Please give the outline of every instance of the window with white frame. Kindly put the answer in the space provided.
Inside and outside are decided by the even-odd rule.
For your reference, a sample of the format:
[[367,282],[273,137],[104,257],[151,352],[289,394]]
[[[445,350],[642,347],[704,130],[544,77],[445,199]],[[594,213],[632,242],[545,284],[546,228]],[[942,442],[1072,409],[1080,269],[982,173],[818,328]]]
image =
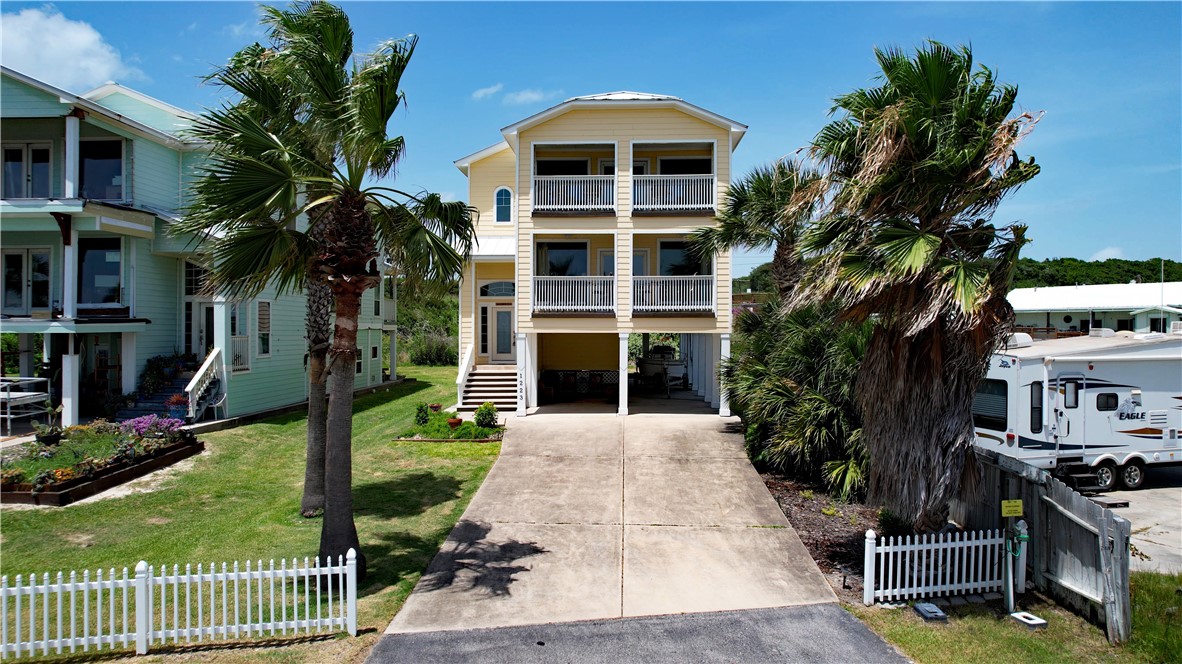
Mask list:
[[381,289],[376,289],[372,291],[373,295],[373,316],[381,318],[382,313],[381,308],[382,304]]
[[50,143],[4,143],[3,148],[3,165],[0,177],[4,199],[35,198],[50,198],[50,181],[52,170],[51,159],[52,151]]
[[238,337],[247,336],[249,332],[249,326],[246,308],[240,303],[232,303],[229,307],[230,333],[232,337]]
[[502,187],[497,189],[494,195],[495,203],[495,221],[498,223],[507,223],[512,221],[512,191],[506,187]]
[[124,143],[122,139],[103,139],[101,140],[84,140],[79,143],[79,189],[81,198],[99,200],[124,200]]
[[272,303],[268,301],[259,301],[256,303],[257,311],[257,355],[261,357],[269,356],[271,352],[271,311]]
[[94,237],[92,238],[80,238],[78,244],[78,302],[87,306],[118,306],[121,300],[122,276],[121,250],[122,244],[118,237]]

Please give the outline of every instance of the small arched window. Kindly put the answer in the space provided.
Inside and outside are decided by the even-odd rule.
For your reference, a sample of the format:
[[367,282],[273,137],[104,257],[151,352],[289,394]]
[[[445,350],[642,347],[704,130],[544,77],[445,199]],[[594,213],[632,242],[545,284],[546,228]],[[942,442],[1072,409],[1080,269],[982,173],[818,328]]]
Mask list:
[[499,223],[506,223],[512,220],[511,214],[512,192],[507,188],[502,187],[496,190],[495,195],[495,220]]
[[515,292],[515,284],[511,281],[501,281],[499,282],[491,282],[480,287],[479,291],[479,295],[483,297],[502,297],[513,296]]

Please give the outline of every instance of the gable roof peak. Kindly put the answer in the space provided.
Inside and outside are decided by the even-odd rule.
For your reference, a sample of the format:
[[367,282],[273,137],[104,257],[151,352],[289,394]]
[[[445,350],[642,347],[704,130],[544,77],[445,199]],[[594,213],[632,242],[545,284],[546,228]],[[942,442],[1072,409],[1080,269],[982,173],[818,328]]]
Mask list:
[[684,101],[677,96],[631,91],[617,91],[573,97],[565,101],[636,101]]

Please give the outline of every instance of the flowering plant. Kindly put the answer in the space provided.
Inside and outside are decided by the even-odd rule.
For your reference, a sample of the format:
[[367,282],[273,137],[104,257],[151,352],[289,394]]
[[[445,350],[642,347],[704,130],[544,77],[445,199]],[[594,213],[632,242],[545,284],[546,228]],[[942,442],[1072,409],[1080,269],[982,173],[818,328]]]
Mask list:
[[178,419],[161,417],[153,414],[140,417],[123,422],[121,426],[123,433],[133,435],[138,438],[143,438],[151,436],[161,436],[171,440],[179,438],[184,422]]
[[167,398],[164,405],[171,407],[180,407],[187,406],[189,402],[187,396],[182,393],[175,393]]

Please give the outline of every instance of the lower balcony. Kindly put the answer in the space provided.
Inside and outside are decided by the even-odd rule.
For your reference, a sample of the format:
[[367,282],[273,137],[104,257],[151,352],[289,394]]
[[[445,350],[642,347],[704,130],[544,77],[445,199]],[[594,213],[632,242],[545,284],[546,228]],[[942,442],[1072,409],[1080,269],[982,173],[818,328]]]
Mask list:
[[611,276],[544,276],[533,278],[532,301],[532,311],[536,314],[588,314],[615,315],[615,278]]
[[633,276],[632,307],[634,315],[651,314],[680,315],[713,314],[715,309],[716,290],[713,275],[697,275],[693,276]]

